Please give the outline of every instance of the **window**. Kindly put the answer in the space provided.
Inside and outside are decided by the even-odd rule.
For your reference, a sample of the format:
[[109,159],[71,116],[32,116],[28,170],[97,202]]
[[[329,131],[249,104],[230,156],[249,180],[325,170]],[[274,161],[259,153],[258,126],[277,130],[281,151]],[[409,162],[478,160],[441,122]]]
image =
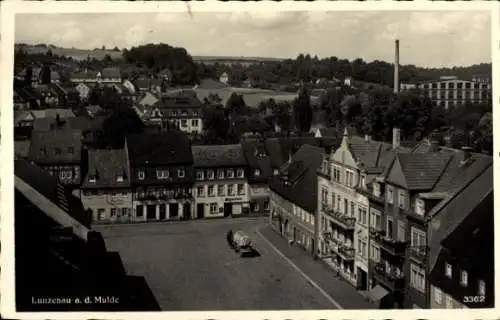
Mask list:
[[[277,175],[279,173],[278,169],[274,169],[273,171],[273,175]],[[260,171],[259,172],[260,174]]]
[[380,212],[377,211],[372,209],[371,213],[371,217],[370,226],[375,229],[377,230],[381,230],[381,216]]
[[237,170],[237,177],[240,178],[244,178],[244,170],[240,168],[238,169]]
[[398,221],[398,241],[402,242],[406,241],[405,234],[405,223],[402,221]]
[[408,198],[406,192],[403,190],[399,190],[399,199],[398,203],[400,208],[405,209],[406,209],[407,205],[407,202]]
[[234,186],[231,184],[229,184],[228,187],[228,194],[229,196],[234,194]]
[[55,153],[56,155],[60,155],[61,153],[61,148],[57,147],[55,149]]
[[334,181],[340,182],[341,178],[340,169],[338,168],[340,167],[334,166],[333,173],[333,177]]
[[72,146],[68,147],[68,153],[70,154],[74,154],[74,147],[70,147]]
[[380,248],[376,246],[373,244],[371,244],[370,257],[373,260],[377,262],[380,260]]
[[186,119],[182,119],[181,122],[181,126],[183,127],[187,127],[187,120]]
[[238,183],[237,188],[238,195],[244,195],[245,193],[244,184],[239,184]]
[[414,227],[412,227],[411,230],[411,246],[413,250],[421,252],[425,252],[426,242],[426,234],[425,232]]
[[377,183],[373,183],[373,195],[377,197],[380,197],[380,185]]
[[442,292],[439,288],[435,287],[434,290],[434,299],[436,303],[441,304],[442,302]]
[[203,180],[204,178],[204,172],[201,170],[197,170],[196,173],[196,179],[199,180]]
[[136,208],[136,216],[138,217],[142,217],[143,215],[144,208],[143,205],[137,205]]
[[216,214],[217,212],[217,203],[210,203],[210,214]]
[[111,208],[110,211],[110,216],[112,217],[116,217],[117,215],[117,209],[115,208]]
[[452,265],[448,263],[445,263],[445,275],[449,278],[451,279],[452,277]]
[[225,185],[218,185],[218,196],[224,196],[225,194]]
[[461,277],[460,282],[462,286],[467,287],[468,283],[468,275],[467,271],[463,270],[461,272]]
[[351,201],[350,204],[350,215],[354,217],[355,217],[355,211],[356,213],[355,207],[355,203]]
[[204,193],[205,189],[204,186],[199,186],[201,187],[197,187],[197,194],[199,197],[203,197],[205,192]]
[[259,204],[257,203],[255,203],[254,206],[253,212],[259,212],[260,208]]
[[169,171],[167,170],[157,170],[157,179],[165,179],[169,178]]
[[393,204],[394,200],[394,196],[393,193],[394,191],[392,187],[391,186],[387,186],[386,188],[387,192],[387,201],[389,204]]
[[213,197],[214,195],[214,187],[215,186],[211,185],[209,186],[208,187],[208,196]]
[[453,307],[453,300],[451,296],[447,295],[446,296],[446,308],[448,309],[452,309]]
[[359,220],[358,222],[363,225],[367,225],[368,221],[368,216],[366,207],[361,206],[360,205],[358,209],[359,215]]
[[197,127],[198,125],[198,120],[197,119],[193,119],[191,122],[191,123],[193,127]]
[[97,220],[104,220],[105,218],[105,209],[103,208],[98,208],[97,213]]
[[184,178],[185,176],[185,170],[183,169],[178,169],[177,172],[178,177],[180,178]]
[[124,180],[123,176],[121,175],[119,175],[116,177],[116,181],[119,182],[123,182]]
[[421,199],[416,199],[415,208],[415,213],[418,215],[423,216],[425,213],[425,204],[423,200]]
[[129,208],[122,208],[121,211],[121,216],[126,217],[130,216],[129,215]]
[[217,175],[218,179],[224,179],[224,170],[222,169],[220,169],[217,171]]
[[214,178],[215,173],[214,170],[208,170],[207,173],[207,177],[209,180],[213,180]]
[[354,176],[352,171],[348,170],[346,170],[346,180],[345,182],[347,186],[353,186],[354,184]]
[[365,176],[364,174],[360,176],[360,187],[365,188],[366,188],[366,174]]
[[326,187],[322,187],[321,192],[321,203],[323,204],[327,204],[328,202],[328,191]]
[[422,292],[425,292],[425,270],[417,265],[411,263],[410,268],[410,285],[414,288]]
[[137,176],[139,180],[144,180],[145,176],[145,172],[143,171],[138,171],[138,172]]
[[254,172],[254,176],[260,176],[261,172],[261,170],[259,169],[255,169]]
[[234,178],[234,170],[232,169],[228,169],[226,174],[227,176],[227,178]]
[[387,216],[387,237],[391,239],[392,239],[394,235],[393,224],[393,218],[389,216]]
[[270,209],[270,205],[269,201],[265,201],[264,204],[264,210],[266,210],[266,211]]
[[485,296],[486,293],[485,282],[484,280],[478,280],[478,294],[481,296]]
[[91,183],[95,183],[96,181],[96,176],[94,175],[89,175],[89,182]]
[[361,256],[365,258],[367,257],[367,242],[363,240],[361,240]]

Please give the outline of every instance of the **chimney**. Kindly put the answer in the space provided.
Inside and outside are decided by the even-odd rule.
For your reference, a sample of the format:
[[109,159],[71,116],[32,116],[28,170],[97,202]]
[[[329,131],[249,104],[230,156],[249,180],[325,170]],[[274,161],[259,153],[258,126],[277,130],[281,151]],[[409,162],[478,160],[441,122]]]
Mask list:
[[464,146],[461,148],[463,152],[463,157],[461,162],[459,163],[462,165],[464,165],[470,162],[472,157],[472,148],[468,146]]
[[394,93],[398,95],[400,87],[399,78],[399,39],[395,40],[395,52],[394,71]]
[[393,145],[393,149],[397,149],[400,145],[400,139],[401,141],[400,133],[400,129],[398,128],[393,128],[393,139],[392,143]]

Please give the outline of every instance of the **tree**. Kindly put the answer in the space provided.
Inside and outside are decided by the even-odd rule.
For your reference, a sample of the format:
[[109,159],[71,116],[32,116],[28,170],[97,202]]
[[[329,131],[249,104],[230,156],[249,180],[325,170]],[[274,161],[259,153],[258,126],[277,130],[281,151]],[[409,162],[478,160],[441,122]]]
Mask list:
[[26,71],[24,79],[26,87],[27,86],[31,86],[32,84],[33,68],[30,66],[26,68]]
[[227,113],[229,117],[230,118],[234,117],[238,115],[246,115],[248,112],[247,108],[242,96],[238,94],[233,92],[227,101],[225,107],[227,111]]
[[49,65],[47,64],[45,64],[42,68],[40,74],[40,79],[42,84],[50,84],[51,82],[51,70]]
[[294,123],[296,128],[301,132],[309,132],[311,125],[313,112],[310,101],[310,95],[303,86],[299,92],[298,98],[294,102]]
[[98,139],[97,143],[100,148],[123,148],[126,136],[130,134],[142,133],[144,129],[144,125],[142,121],[132,108],[125,107],[121,107],[114,110],[109,117],[104,120],[101,134]]
[[229,139],[228,133],[230,127],[229,120],[224,109],[222,105],[206,105],[203,110],[203,126],[205,129],[204,137],[205,135],[205,143],[210,144],[222,144],[226,143]]

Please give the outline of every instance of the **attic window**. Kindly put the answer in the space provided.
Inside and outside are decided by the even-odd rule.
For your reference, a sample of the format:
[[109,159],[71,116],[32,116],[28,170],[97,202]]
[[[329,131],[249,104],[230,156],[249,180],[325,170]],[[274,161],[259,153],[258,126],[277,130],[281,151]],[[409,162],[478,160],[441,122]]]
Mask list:
[[119,182],[123,182],[124,180],[122,175],[118,175],[116,178],[116,181]]
[[144,180],[145,176],[145,172],[143,171],[139,171],[137,175],[139,180]]
[[90,175],[89,178],[89,182],[91,183],[95,183],[96,181],[96,175]]

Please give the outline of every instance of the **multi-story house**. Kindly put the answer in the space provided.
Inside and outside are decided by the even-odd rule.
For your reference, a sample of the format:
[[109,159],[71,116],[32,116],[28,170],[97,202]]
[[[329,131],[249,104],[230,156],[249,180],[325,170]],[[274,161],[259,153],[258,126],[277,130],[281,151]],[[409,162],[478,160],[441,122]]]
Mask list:
[[249,213],[249,192],[248,183],[246,179],[247,173],[247,166],[241,146],[240,144],[228,145],[192,146],[192,149],[196,179],[194,187],[196,198],[196,218],[215,217],[223,217],[236,216]]
[[493,169],[491,165],[472,182],[460,192],[438,213],[432,218],[431,225],[435,226],[428,231],[432,236],[430,242],[429,272],[430,308],[493,308],[495,299],[494,292],[495,285],[494,256],[494,224],[493,191]]
[[418,88],[423,90],[424,95],[428,96],[430,99],[438,105],[445,107],[447,109],[451,107],[464,104],[468,102],[473,103],[487,103],[491,98],[492,85],[488,82],[465,81],[453,76],[449,76],[447,77],[442,77],[437,81],[433,81],[419,84]]
[[65,129],[63,130],[41,131],[32,133],[30,146],[29,150],[28,159],[47,171],[52,175],[57,177],[61,183],[71,188],[77,188],[81,183],[82,134],[81,130]]
[[[40,84],[42,83],[42,79],[46,76],[43,75],[44,72],[50,72],[50,83],[60,83],[60,76],[58,72],[54,70],[53,70],[45,68],[34,67],[36,68],[31,67],[31,85],[32,87],[36,87]],[[28,71],[29,68],[26,68],[16,75],[16,78],[20,80],[24,80]]]
[[149,122],[162,124],[161,125],[164,129],[170,126],[175,126],[181,131],[190,134],[203,133],[202,110],[202,104],[198,99],[190,96],[176,96],[174,97],[162,97],[160,101],[153,106],[147,116]]
[[301,147],[289,160],[283,164],[279,171],[278,175],[274,176],[270,182],[271,196],[271,210],[270,221],[272,225],[277,222],[280,234],[288,238],[291,243],[296,243],[303,247],[313,255],[317,254],[318,249],[316,240],[317,228],[316,230],[317,190],[316,173],[323,159],[324,149],[306,144]]
[[192,195],[192,188],[194,181],[193,158],[190,142],[188,138],[184,133],[177,131],[169,131],[161,133],[139,134],[127,137],[125,146],[131,168],[131,178],[133,193],[133,216],[135,221],[188,219],[192,218],[194,199]]
[[88,152],[88,170],[81,187],[81,197],[84,208],[92,210],[93,218],[93,222],[115,222],[128,221],[132,220],[132,196],[130,178],[130,169],[128,156],[125,149],[90,149]]
[[242,141],[241,143],[243,151],[248,167],[247,179],[249,186],[250,213],[268,213],[270,210],[270,194],[269,181],[272,176],[271,159],[263,141],[255,140],[250,140],[246,141]]
[[[373,168],[377,168],[379,160],[391,149],[391,145],[385,143],[374,141],[368,135],[364,139],[357,136],[351,136],[346,127],[340,146],[325,157],[318,173],[318,218],[320,229],[319,240],[321,253],[327,263],[349,282],[361,290],[367,290],[369,285],[369,199],[365,194],[356,192],[358,187],[365,188],[367,176]],[[399,146],[399,134],[396,138],[396,147]]]
[[[492,159],[486,155],[473,154],[466,150],[462,151],[439,147],[437,143],[431,140],[424,140],[409,153],[396,153],[382,175],[372,182],[374,197],[379,202],[382,194],[379,189],[384,189],[384,210],[381,216],[381,225],[378,225],[378,218],[374,214],[375,226],[382,229],[372,233],[371,238],[380,248],[380,255],[374,258],[379,261],[373,265],[371,286],[381,303],[381,307],[398,308],[430,308],[429,274],[433,264],[430,260],[433,254],[440,249],[439,241],[432,243],[441,225],[446,225],[440,212],[445,211],[459,193],[491,165]],[[446,221],[453,221],[451,215]],[[455,212],[450,214],[461,215]]]

